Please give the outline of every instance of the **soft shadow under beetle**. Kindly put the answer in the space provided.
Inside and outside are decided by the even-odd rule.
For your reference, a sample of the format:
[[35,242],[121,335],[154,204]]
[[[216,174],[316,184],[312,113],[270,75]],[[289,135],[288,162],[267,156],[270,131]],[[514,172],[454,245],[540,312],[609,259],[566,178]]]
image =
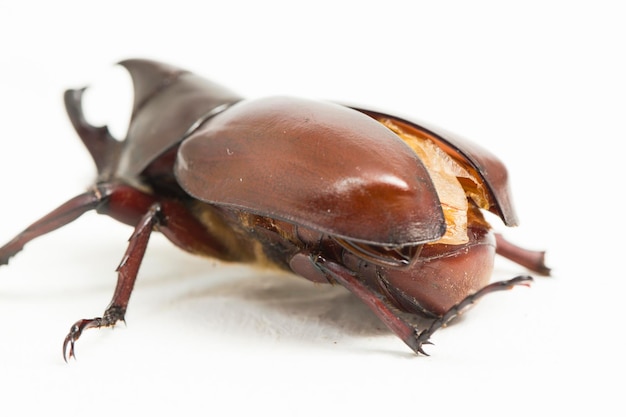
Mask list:
[[[415,352],[420,353],[432,334],[485,294],[530,282],[528,275],[489,284],[496,252],[540,274],[549,274],[541,253],[516,247],[491,231],[480,210],[495,212],[508,227],[518,224],[509,196],[506,171],[501,162],[487,151],[455,135],[383,113],[326,102],[283,97],[246,100],[224,88],[179,68],[147,60],[128,60],[121,63],[131,74],[135,90],[133,113],[125,141],[114,140],[106,127],[94,127],[85,120],[81,104],[84,89],[66,91],[65,104],[72,124],[92,156],[99,172],[93,188],[71,199],[23,231],[0,249],[0,264],[6,264],[28,241],[61,227],[93,208],[135,228],[118,270],[118,280],[113,297],[102,317],[76,321],[63,343],[63,357],[74,356],[74,344],[85,329],[112,326],[124,318],[137,273],[152,231],[158,230],[183,250],[232,262],[250,262],[293,272],[315,282],[341,284],[362,300]],[[433,323],[421,331],[415,326],[415,315],[431,317]]]

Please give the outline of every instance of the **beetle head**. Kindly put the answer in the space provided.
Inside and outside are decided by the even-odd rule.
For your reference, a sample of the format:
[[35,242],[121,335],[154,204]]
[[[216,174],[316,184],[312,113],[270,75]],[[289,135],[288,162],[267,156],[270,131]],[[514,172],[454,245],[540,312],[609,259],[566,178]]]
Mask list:
[[85,88],[65,91],[66,110],[74,127],[93,158],[98,170],[100,181],[110,180],[113,176],[133,180],[152,163],[183,140],[195,124],[218,109],[222,109],[240,100],[239,96],[228,90],[180,68],[149,60],[133,59],[119,62],[128,71],[133,81],[134,95],[132,114],[126,138],[122,141],[116,140],[109,132],[107,126],[95,127],[87,122],[83,112],[82,101]]

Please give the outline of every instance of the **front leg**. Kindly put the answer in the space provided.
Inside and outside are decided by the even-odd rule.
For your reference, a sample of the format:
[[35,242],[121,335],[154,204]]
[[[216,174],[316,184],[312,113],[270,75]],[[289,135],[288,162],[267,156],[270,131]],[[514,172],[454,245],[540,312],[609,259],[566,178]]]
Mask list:
[[63,356],[66,363],[69,348],[69,357],[75,357],[75,343],[80,337],[83,331],[90,328],[110,327],[115,325],[118,321],[123,321],[128,304],[137,276],[140,265],[144,256],[151,233],[154,227],[161,222],[161,207],[160,203],[153,203],[137,225],[129,241],[128,247],[117,269],[118,277],[116,288],[112,299],[103,316],[91,319],[83,319],[76,322],[71,328],[63,343]]
[[0,265],[5,265],[9,263],[9,259],[22,250],[27,243],[41,236],[58,229],[70,223],[88,211],[98,208],[108,197],[106,190],[102,190],[95,186],[94,188],[69,200],[34,223],[29,226],[7,243],[0,248]]

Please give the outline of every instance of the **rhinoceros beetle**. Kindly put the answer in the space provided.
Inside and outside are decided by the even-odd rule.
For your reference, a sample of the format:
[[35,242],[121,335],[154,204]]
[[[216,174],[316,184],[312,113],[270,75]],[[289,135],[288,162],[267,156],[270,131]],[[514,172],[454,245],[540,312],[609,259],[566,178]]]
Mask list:
[[[489,152],[455,135],[402,118],[367,109],[326,102],[284,97],[245,100],[227,89],[184,70],[150,60],[132,59],[120,63],[131,75],[135,91],[132,115],[126,139],[118,142],[106,128],[88,124],[82,109],[83,89],[66,90],[64,100],[72,124],[96,163],[98,174],[95,185],[38,220],[0,249],[0,264],[5,264],[31,240],[63,226],[91,209],[110,216],[135,228],[117,271],[118,277],[113,298],[101,317],[79,320],[72,326],[63,344],[63,358],[74,357],[74,344],[86,329],[112,326],[124,319],[134,283],[152,231],[157,229],[182,250],[231,262],[248,262],[292,272],[317,283],[341,284],[357,296],[414,351],[421,354],[432,334],[485,294],[531,282],[529,275],[489,284],[496,252],[539,274],[548,274],[543,252],[524,250],[494,233],[480,210],[494,212],[508,227],[518,224],[510,197],[505,166]],[[415,315],[430,317],[433,323],[418,331]]]

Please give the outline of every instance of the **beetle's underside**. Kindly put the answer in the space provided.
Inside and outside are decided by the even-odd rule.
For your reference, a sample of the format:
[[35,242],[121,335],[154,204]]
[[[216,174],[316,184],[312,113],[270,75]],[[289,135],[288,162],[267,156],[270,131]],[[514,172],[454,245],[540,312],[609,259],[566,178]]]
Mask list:
[[[31,240],[69,223],[92,208],[136,228],[120,265],[114,297],[102,317],[75,322],[64,342],[63,354],[74,355],[74,344],[85,329],[113,325],[124,318],[133,286],[152,231],[157,229],[183,250],[228,261],[251,262],[286,269],[315,282],[337,283],[346,287],[367,304],[416,353],[435,331],[485,294],[528,282],[531,277],[524,276],[488,285],[496,252],[538,273],[547,274],[542,252],[525,251],[494,235],[480,210],[496,212],[508,226],[517,223],[510,201],[504,166],[486,151],[448,134],[438,134],[411,122],[380,113],[337,105],[283,97],[248,101],[223,88],[180,69],[149,61],[133,60],[122,63],[131,73],[135,86],[135,104],[127,139],[121,143],[110,136],[107,129],[91,126],[82,115],[82,89],[66,92],[66,106],[72,123],[95,160],[99,174],[96,186],[57,208],[0,248],[0,264],[5,264]],[[423,314],[435,318],[431,327],[418,332],[410,314]]]

